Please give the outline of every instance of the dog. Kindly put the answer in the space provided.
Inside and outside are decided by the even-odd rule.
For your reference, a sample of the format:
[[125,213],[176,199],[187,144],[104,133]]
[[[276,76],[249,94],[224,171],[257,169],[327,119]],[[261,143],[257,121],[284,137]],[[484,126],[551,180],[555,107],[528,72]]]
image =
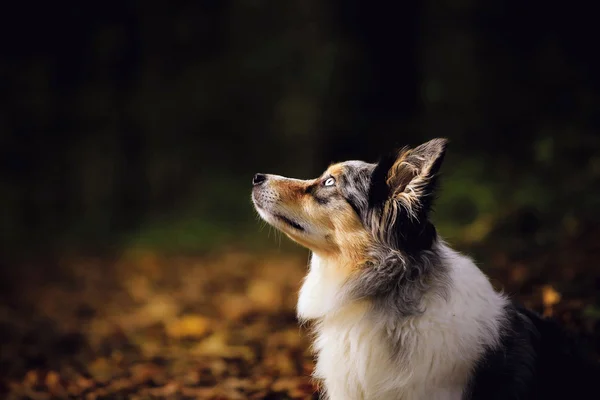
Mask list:
[[489,280],[470,258],[454,250],[440,238],[429,217],[438,185],[439,172],[447,147],[447,139],[437,138],[413,148],[406,147],[382,157],[378,162],[348,161],[331,165],[320,177],[310,180],[292,179],[276,175],[256,174],[253,179],[252,201],[260,217],[312,252],[309,270],[298,293],[297,314],[301,322],[310,322],[314,330],[313,346],[317,359],[313,376],[321,383],[324,398],[335,400],[356,400],[559,399],[600,398],[600,376],[598,366],[560,326],[514,303],[505,295],[494,290]]

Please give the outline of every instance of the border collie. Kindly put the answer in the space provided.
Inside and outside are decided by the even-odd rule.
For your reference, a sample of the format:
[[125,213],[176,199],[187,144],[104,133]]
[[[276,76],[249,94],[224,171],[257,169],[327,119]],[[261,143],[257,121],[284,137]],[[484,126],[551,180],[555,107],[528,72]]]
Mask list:
[[297,309],[299,319],[314,326],[314,347],[317,357],[314,377],[322,382],[323,396],[333,400],[377,399],[428,400],[482,399],[600,399],[600,376],[597,364],[583,353],[561,328],[512,302],[504,295],[495,291],[487,278],[471,259],[451,249],[438,235],[428,216],[435,194],[438,174],[446,149],[446,139],[434,139],[415,148],[404,148],[384,157],[376,164],[359,161],[348,161],[332,165],[318,178],[310,180],[291,179],[276,175],[256,174],[253,180],[252,199],[258,213],[263,219],[312,252],[309,271],[300,290]]

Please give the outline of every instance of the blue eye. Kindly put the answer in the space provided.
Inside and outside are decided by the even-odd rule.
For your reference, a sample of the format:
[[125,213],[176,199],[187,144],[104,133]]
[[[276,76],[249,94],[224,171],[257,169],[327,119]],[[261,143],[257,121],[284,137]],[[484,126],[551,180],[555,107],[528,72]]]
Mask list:
[[335,179],[333,178],[329,178],[322,184],[325,186],[333,186],[335,183]]

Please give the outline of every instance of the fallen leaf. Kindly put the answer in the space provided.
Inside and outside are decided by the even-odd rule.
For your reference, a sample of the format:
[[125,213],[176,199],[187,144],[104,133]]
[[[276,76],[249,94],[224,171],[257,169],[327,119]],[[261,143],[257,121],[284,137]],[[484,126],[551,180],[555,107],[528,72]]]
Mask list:
[[105,382],[111,379],[113,375],[114,371],[113,367],[106,358],[98,358],[91,363],[88,367],[88,372],[92,375],[94,379],[100,382]]
[[218,306],[221,312],[226,319],[231,320],[237,320],[252,312],[254,309],[254,305],[249,301],[247,296],[237,295],[230,295],[228,296],[223,296],[223,299],[219,302]]
[[548,285],[545,285],[542,290],[543,298],[543,302],[545,306],[550,307],[560,302],[561,298],[561,294],[555,290],[552,286]]
[[283,302],[283,298],[280,287],[273,282],[262,280],[255,280],[250,283],[247,292],[248,298],[261,310],[274,312],[280,310]]
[[196,315],[187,315],[167,323],[166,328],[167,336],[178,339],[187,337],[192,338],[198,338],[203,336],[210,330],[211,322],[208,318]]
[[553,312],[553,306],[559,303],[561,299],[561,294],[554,289],[551,285],[544,285],[542,288],[542,299],[544,307],[544,311],[543,316],[552,316]]

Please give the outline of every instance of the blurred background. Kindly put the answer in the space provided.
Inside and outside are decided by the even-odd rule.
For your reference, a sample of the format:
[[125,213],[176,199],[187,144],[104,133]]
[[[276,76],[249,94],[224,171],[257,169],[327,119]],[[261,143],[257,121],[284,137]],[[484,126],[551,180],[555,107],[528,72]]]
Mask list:
[[[440,135],[451,140],[434,219],[442,235],[454,246],[473,255],[498,284],[539,310],[560,317],[600,348],[600,228],[600,65],[595,12],[583,2],[492,0],[485,2],[462,0],[387,2],[376,0],[319,1],[211,0],[170,2],[109,0],[101,2],[14,2],[0,13],[0,278],[3,323],[13,330],[2,341],[15,350],[0,363],[0,372],[20,380],[28,370],[51,369],[63,380],[66,366],[87,347],[92,360],[104,359],[90,335],[109,337],[107,355],[116,347],[110,328],[77,331],[91,320],[107,322],[107,296],[123,314],[127,302],[139,308],[162,292],[158,314],[160,337],[169,337],[171,320],[207,333],[224,314],[232,322],[222,328],[229,333],[244,314],[269,315],[263,328],[276,333],[281,322],[295,333],[291,290],[300,281],[307,252],[262,228],[250,203],[251,178],[256,171],[303,178],[315,177],[332,162],[353,159],[372,161],[393,146],[414,145]],[[23,353],[24,331],[39,329],[39,320],[53,328],[59,341],[74,330],[77,338],[64,353],[48,353],[33,336]],[[260,371],[269,376],[304,376],[308,365],[285,374]],[[285,282],[273,278],[284,273],[272,265],[291,261]],[[180,298],[184,281],[194,285],[185,301]],[[255,311],[237,313],[245,303],[254,305]],[[39,306],[56,304],[56,314]],[[238,299],[220,310],[223,299]],[[57,322],[68,314],[76,323]],[[226,379],[212,371],[214,383]],[[114,300],[121,289],[125,300]],[[17,316],[26,316],[16,329]],[[75,307],[73,316],[64,307]]]

